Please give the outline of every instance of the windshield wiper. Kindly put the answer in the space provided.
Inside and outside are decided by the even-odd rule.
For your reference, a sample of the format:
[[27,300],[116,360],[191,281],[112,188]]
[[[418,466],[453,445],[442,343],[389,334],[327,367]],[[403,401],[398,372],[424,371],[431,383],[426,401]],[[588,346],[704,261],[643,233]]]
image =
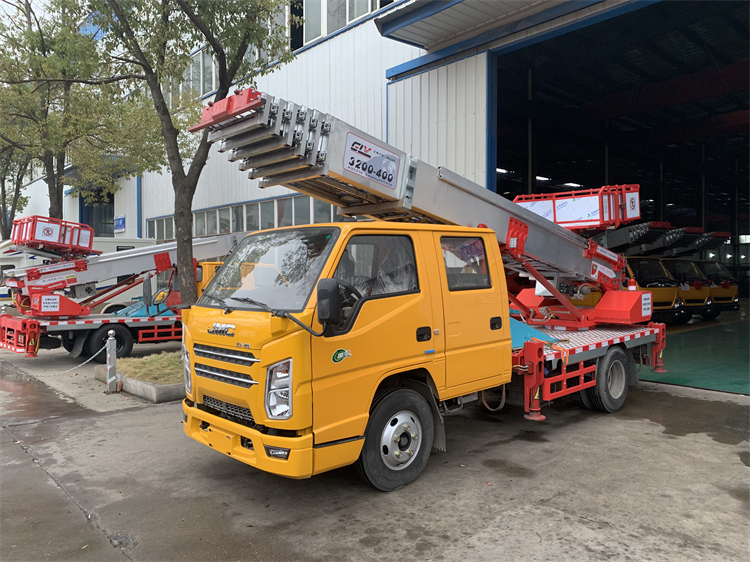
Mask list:
[[218,302],[221,307],[224,311],[225,314],[228,314],[234,311],[234,309],[228,306],[224,300],[208,295],[206,295],[210,298],[215,301]]
[[314,331],[308,326],[303,323],[286,311],[273,309],[266,304],[250,298],[244,297],[230,297],[234,300],[254,305],[268,312],[273,316],[289,319],[316,337],[322,336],[325,332],[327,327],[324,324],[324,329],[319,333]]

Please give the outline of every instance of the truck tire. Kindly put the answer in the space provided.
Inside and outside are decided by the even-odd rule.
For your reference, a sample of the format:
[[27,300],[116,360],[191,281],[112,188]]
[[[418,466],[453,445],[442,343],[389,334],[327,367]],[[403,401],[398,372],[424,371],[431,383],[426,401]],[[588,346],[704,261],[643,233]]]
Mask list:
[[671,323],[678,325],[687,324],[691,320],[693,315],[692,312],[682,310],[681,313],[677,315],[672,319]]
[[606,354],[599,362],[597,368],[597,378],[596,385],[590,389],[589,395],[595,409],[602,412],[613,413],[621,409],[627,396],[629,385],[628,377],[629,369],[628,357],[621,347],[614,346],[609,349]]
[[61,337],[62,343],[62,347],[69,353],[73,350],[75,343],[75,338],[69,338],[66,332]]
[[592,401],[589,395],[590,390],[588,388],[571,395],[572,400],[575,405],[582,409],[594,410],[594,407]]
[[[134,342],[132,334],[126,327],[116,324],[109,324],[101,327],[90,335],[85,344],[86,351],[89,356],[92,356],[103,347],[108,337],[109,330],[114,330],[116,342],[116,357],[119,358],[128,356],[132,350]],[[106,351],[102,350],[96,356],[94,360],[102,364],[106,362]]]
[[426,464],[431,451],[434,435],[433,415],[429,405],[419,393],[410,389],[389,389],[376,395],[365,432],[365,441],[360,456],[355,465],[360,477],[365,481],[381,491],[394,491],[416,480]]
[[714,320],[718,318],[721,313],[721,310],[717,309],[711,309],[705,313],[701,313],[700,316],[705,320]]

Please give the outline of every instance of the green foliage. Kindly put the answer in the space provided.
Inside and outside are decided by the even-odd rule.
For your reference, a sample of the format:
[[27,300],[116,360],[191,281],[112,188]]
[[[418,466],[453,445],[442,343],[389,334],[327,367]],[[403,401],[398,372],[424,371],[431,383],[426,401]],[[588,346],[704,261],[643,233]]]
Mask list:
[[[117,190],[116,176],[137,174],[147,170],[156,170],[167,161],[159,133],[159,122],[148,100],[129,91],[131,78],[119,75],[122,65],[106,65],[101,43],[93,34],[82,31],[87,12],[85,3],[75,0],[50,0],[43,14],[34,13],[29,2],[16,0],[16,10],[0,23],[0,142],[14,146],[43,163],[52,200],[55,195],[61,197],[64,182],[85,189],[92,194]],[[80,173],[62,178],[60,172],[68,162],[79,168]]]

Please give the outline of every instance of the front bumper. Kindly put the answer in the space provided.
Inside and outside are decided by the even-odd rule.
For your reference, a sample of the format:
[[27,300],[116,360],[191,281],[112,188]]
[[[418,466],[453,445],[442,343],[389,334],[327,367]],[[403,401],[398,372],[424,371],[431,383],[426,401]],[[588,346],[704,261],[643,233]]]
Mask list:
[[683,314],[684,306],[679,308],[661,309],[654,309],[652,313],[652,321],[657,322],[670,322],[674,320]]
[[717,309],[721,311],[736,311],[740,310],[740,306],[738,302],[726,303],[716,302],[713,306]]
[[[187,436],[226,455],[266,472],[297,479],[309,478],[313,471],[313,435],[309,434],[298,437],[285,437],[268,435],[188,405],[187,401],[182,402],[184,430]],[[290,449],[289,457],[285,460],[268,457],[265,446]],[[245,444],[252,443],[252,450],[243,445],[243,436]]]

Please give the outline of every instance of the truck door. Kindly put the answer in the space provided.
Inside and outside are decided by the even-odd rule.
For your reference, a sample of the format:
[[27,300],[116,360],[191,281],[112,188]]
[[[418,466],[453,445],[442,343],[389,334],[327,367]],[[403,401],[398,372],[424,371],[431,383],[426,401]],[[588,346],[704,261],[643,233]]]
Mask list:
[[362,435],[367,421],[371,398],[379,381],[385,374],[402,372],[434,361],[434,347],[431,303],[427,287],[424,260],[418,238],[402,231],[391,232],[359,230],[346,243],[331,277],[347,288],[348,303],[345,309],[346,322],[331,335],[313,339],[313,393],[315,397],[314,426],[316,444]]
[[[446,381],[448,389],[472,391],[483,386],[475,383],[482,381],[501,384],[511,378],[511,343],[508,317],[509,311],[501,257],[494,247],[498,244],[492,236],[464,236],[445,233],[434,233],[435,241],[443,258],[443,266],[440,274],[445,322],[445,345]],[[498,381],[485,381],[494,377],[499,377]]]

